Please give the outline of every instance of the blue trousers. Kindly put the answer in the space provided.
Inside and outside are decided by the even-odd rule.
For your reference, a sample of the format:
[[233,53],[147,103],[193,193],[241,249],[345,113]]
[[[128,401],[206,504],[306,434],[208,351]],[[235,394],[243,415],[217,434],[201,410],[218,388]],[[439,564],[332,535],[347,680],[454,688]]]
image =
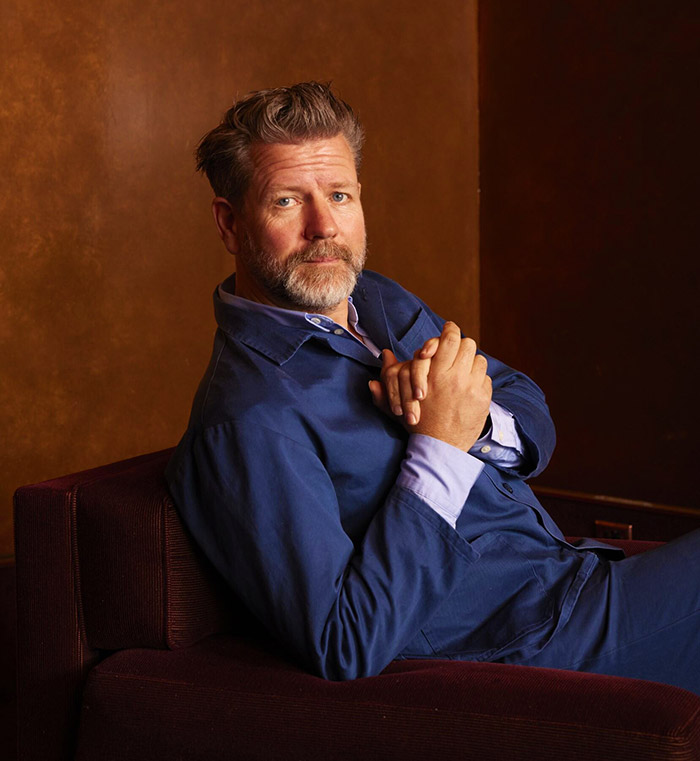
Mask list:
[[679,686],[700,695],[700,529],[653,550],[618,561],[602,561],[587,583],[569,621],[538,654],[522,663],[526,665],[558,668],[645,679]]

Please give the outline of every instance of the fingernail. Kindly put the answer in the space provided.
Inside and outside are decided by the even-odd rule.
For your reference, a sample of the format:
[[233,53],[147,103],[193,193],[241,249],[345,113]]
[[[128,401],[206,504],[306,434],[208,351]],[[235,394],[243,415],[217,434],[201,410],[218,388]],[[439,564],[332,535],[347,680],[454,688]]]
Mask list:
[[415,425],[417,421],[414,413],[408,413],[406,420],[409,425]]
[[422,389],[418,389],[415,391],[415,395],[416,399],[421,400],[424,398],[424,393]]
[[395,405],[392,409],[393,413],[397,416],[401,416],[403,413],[402,407],[398,405]]

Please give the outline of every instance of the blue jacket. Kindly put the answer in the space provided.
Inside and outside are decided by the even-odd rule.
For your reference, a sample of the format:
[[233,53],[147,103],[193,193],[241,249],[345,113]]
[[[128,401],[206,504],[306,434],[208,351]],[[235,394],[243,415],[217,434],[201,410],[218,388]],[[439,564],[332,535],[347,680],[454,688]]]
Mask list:
[[[217,330],[211,362],[195,397],[189,426],[165,474],[175,503],[197,542],[253,614],[310,670],[332,680],[374,675],[396,657],[516,661],[538,652],[568,618],[583,585],[599,561],[595,553],[569,545],[523,480],[543,470],[555,444],[554,430],[542,392],[531,380],[489,357],[494,400],[514,415],[527,450],[527,472],[502,472],[487,464],[473,488],[454,530],[414,492],[395,484],[406,446],[407,432],[372,405],[367,381],[378,378],[381,363],[350,337],[279,325],[262,313],[242,311],[222,302],[215,293]],[[391,348],[400,360],[410,358],[426,339],[440,333],[443,321],[416,297],[380,275],[365,270],[354,293],[362,325],[378,346]]]

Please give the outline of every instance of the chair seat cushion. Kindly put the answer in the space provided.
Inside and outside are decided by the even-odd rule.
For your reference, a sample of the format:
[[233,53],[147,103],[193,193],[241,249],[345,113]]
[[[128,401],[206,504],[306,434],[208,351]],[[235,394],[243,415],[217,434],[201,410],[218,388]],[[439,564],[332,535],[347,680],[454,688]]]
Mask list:
[[77,761],[164,758],[213,761],[237,759],[400,759],[404,761],[434,759],[616,759],[694,758],[700,735],[700,700],[688,692],[656,683],[547,669],[436,660],[395,661],[379,676],[347,682],[331,682],[309,675],[291,664],[268,642],[262,644],[230,635],[215,635],[189,647],[173,651],[133,649],[111,655],[92,670],[84,692]]

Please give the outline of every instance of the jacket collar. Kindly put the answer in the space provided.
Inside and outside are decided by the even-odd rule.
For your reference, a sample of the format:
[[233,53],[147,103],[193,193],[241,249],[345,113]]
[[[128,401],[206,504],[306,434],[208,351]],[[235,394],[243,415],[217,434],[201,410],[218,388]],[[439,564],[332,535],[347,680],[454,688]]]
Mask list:
[[[255,311],[243,310],[224,302],[219,295],[217,286],[213,295],[215,317],[218,325],[223,332],[262,354],[280,366],[291,359],[303,344],[312,339],[324,340],[338,353],[358,359],[366,364],[381,366],[381,361],[376,359],[358,343],[349,339],[321,333],[312,327],[289,326],[278,323],[268,315]],[[352,295],[363,327],[380,348],[389,347],[391,343],[380,293],[376,283],[361,274]],[[227,292],[235,292],[235,275],[231,275],[222,285]]]

